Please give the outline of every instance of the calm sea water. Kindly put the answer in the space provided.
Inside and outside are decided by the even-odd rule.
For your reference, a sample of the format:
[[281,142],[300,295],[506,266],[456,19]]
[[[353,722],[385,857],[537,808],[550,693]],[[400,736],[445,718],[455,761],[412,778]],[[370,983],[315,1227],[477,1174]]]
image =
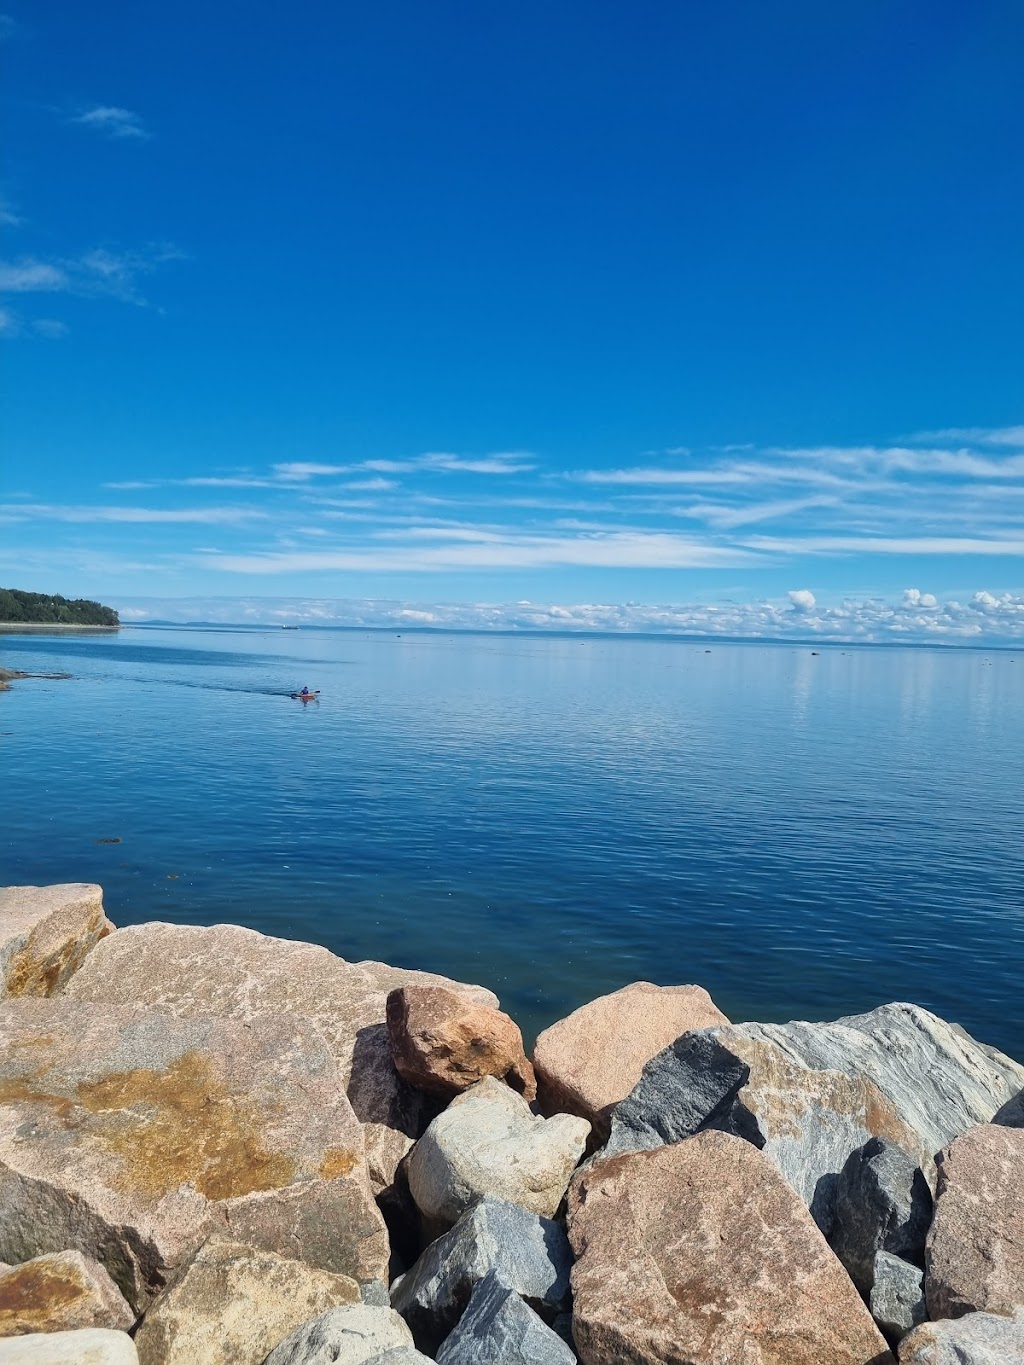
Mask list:
[[[102,637],[0,636],[0,663],[33,671],[68,670],[70,680],[17,682],[0,700],[0,745],[4,798],[0,881],[99,881],[114,921],[239,922],[272,934],[318,941],[349,959],[376,958],[489,984],[529,1034],[588,999],[634,980],[702,983],[733,1019],[829,1018],[893,999],[914,999],[1024,1059],[1019,987],[1024,973],[1024,657],[1002,652],[712,644],[687,641],[145,628]],[[305,684],[322,690],[320,703],[304,705],[281,694]]]

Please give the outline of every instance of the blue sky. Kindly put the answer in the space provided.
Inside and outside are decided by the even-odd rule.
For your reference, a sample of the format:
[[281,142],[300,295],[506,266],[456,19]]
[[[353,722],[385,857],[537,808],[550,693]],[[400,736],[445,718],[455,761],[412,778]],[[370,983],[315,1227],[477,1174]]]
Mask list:
[[268,4],[41,3],[9,6],[0,27],[5,155],[0,181],[0,356],[4,377],[0,582],[105,599],[130,614],[534,624],[828,633],[870,637],[1024,638],[1024,226],[1023,11],[1018,3],[600,3],[319,3],[288,14]]

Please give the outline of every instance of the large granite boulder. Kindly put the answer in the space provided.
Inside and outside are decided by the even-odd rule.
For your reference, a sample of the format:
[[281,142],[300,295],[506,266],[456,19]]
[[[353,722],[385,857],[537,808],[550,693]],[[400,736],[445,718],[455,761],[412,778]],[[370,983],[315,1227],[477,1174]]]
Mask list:
[[497,1077],[530,1101],[537,1095],[532,1066],[525,1057],[521,1032],[513,1020],[501,1011],[474,1001],[447,987],[413,984],[392,991],[387,1000],[387,1025],[395,1067],[401,1077],[415,1088],[448,1099],[470,1088],[486,1076]]
[[704,1132],[687,1141],[628,1154],[596,1164],[574,1183],[570,1196],[569,1237],[578,1258],[572,1272],[574,1340],[584,1365],[669,1365],[869,1365],[891,1365],[891,1356],[860,1297],[799,1198],[770,1161],[750,1143],[720,1132]]
[[553,1216],[564,1195],[570,1178],[585,1149],[590,1123],[576,1116],[559,1115],[546,1120],[533,1114],[525,1101],[500,1081],[487,1077],[455,1099],[430,1125],[411,1151],[407,1164],[409,1186],[414,1202],[427,1219],[441,1226],[452,1226],[466,1209],[486,1196],[515,1203],[543,1216]]
[[404,985],[416,983],[447,986],[484,1005],[497,1006],[496,996],[480,987],[466,986],[430,974],[399,969],[375,962],[349,963],[319,946],[265,936],[232,924],[209,927],[147,924],[123,929],[99,945],[101,952],[69,985],[66,993],[76,1000],[147,1008],[182,1017],[218,1016],[244,1022],[276,1015],[305,1016],[320,1030],[344,1077],[353,1109],[364,1127],[367,1164],[375,1193],[390,1189],[398,1165],[425,1124],[424,1097],[399,1079],[392,1062],[385,1018],[388,993]]
[[1024,1067],[915,1005],[895,1004],[831,1023],[747,1024],[686,1034],[650,1062],[631,1095],[614,1109],[607,1155],[677,1141],[704,1128],[717,1128],[742,1136],[764,1148],[805,1199],[823,1230],[830,1231],[837,1176],[851,1153],[872,1137],[883,1137],[906,1151],[932,1179],[935,1153],[961,1131],[992,1116],[1024,1083]]
[[890,1342],[897,1342],[916,1326],[928,1319],[924,1295],[922,1269],[884,1251],[879,1251],[875,1257],[869,1301],[870,1310],[875,1321]]
[[941,1154],[935,1214],[926,1249],[926,1295],[931,1318],[958,1318],[968,1312],[1011,1314],[1024,1306],[1024,1130],[981,1124],[960,1136]]
[[0,1007],[0,1258],[16,1263],[50,1251],[79,1250],[102,1263],[134,1309],[140,1309],[200,1240],[227,1227],[235,1240],[297,1256],[316,1266],[362,1280],[384,1276],[389,1252],[384,1222],[373,1200],[362,1156],[361,1133],[336,1065],[318,1032],[301,1017],[257,1019],[244,1024],[214,1018],[183,1018],[59,999],[9,1001]]
[[392,1286],[391,1304],[406,1319],[421,1349],[433,1352],[454,1328],[467,1305],[475,1286],[492,1272],[500,1284],[519,1295],[546,1321],[552,1321],[569,1306],[569,1275],[573,1257],[565,1233],[556,1222],[531,1213],[517,1205],[485,1199],[462,1216],[453,1228],[428,1246],[411,1270]]
[[865,1298],[871,1294],[876,1254],[883,1250],[923,1268],[925,1241],[932,1217],[932,1194],[921,1169],[903,1149],[882,1138],[874,1138],[850,1156],[839,1176],[835,1206],[835,1218],[828,1240]]
[[899,1351],[900,1365],[1024,1365],[1024,1313],[1009,1317],[987,1313],[970,1313],[958,1319],[938,1321],[922,1324],[902,1339]]
[[11,886],[0,888],[0,999],[6,996],[48,997],[59,991],[82,964],[93,947],[114,928],[104,913],[101,887],[91,884],[65,884],[48,886]]
[[257,1365],[261,1365],[268,1353],[296,1328],[336,1306],[360,1302],[360,1290],[355,1281],[267,1251],[213,1238],[202,1245],[149,1307],[135,1338],[141,1365]]
[[476,1285],[462,1318],[437,1352],[437,1365],[576,1365],[576,1356],[566,1343],[515,1293],[503,1285],[496,1272],[492,1271]]
[[0,1365],[139,1365],[137,1353],[132,1339],[126,1333],[105,1329],[90,1328],[54,1333],[33,1333],[0,1341]]
[[927,1159],[917,1146],[916,1136],[872,1082],[834,1070],[812,1070],[757,1033],[759,1024],[699,1031],[684,1035],[649,1063],[633,1092],[613,1112],[611,1136],[601,1158],[680,1140],[708,1127],[747,1139],[764,1152],[803,1199],[824,1234],[831,1233],[839,1174],[852,1154],[877,1135],[915,1151],[918,1160]]
[[611,1110],[635,1087],[647,1062],[685,1032],[729,1023],[703,988],[693,985],[659,987],[648,982],[637,982],[593,1000],[542,1032],[537,1038],[533,1059],[540,1107],[545,1114],[570,1113],[586,1118],[592,1125],[596,1142],[607,1140]]
[[69,1331],[87,1328],[101,1328],[126,1332],[133,1326],[136,1316],[104,1267],[94,1260],[77,1252],[60,1252],[40,1256],[15,1266],[4,1267],[0,1272],[0,1338],[23,1334]]
[[412,1348],[413,1342],[408,1327],[397,1313],[388,1308],[360,1304],[335,1308],[295,1330],[267,1356],[265,1365],[371,1365],[375,1365],[391,1351]]

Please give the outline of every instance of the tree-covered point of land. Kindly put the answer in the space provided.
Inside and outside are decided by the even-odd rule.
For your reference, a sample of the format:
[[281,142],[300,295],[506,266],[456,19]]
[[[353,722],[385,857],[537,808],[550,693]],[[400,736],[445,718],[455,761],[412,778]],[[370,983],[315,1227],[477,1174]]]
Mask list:
[[92,626],[118,626],[120,621],[117,612],[111,608],[87,599],[70,600],[58,595],[49,595],[13,589],[0,588],[0,623],[17,624],[58,624]]

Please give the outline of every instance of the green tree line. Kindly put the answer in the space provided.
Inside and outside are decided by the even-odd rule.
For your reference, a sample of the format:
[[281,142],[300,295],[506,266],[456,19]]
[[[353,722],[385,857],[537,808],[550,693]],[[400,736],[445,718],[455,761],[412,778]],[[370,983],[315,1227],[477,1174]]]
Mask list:
[[41,594],[12,589],[0,588],[0,622],[8,623],[118,626],[119,620],[117,612],[111,608],[87,599],[70,600],[58,595]]

